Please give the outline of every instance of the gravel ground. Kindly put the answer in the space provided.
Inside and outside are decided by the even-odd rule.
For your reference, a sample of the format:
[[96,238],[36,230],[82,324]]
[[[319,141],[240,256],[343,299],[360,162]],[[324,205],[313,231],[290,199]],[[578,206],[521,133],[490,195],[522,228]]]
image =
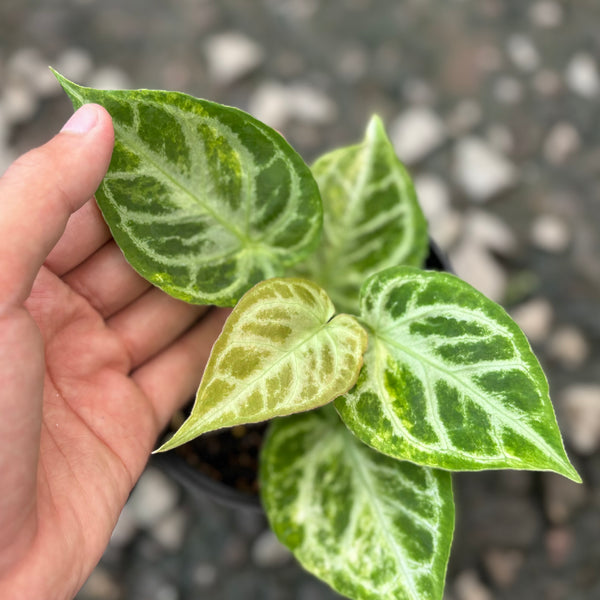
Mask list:
[[[455,478],[458,520],[447,586],[447,600],[590,600],[600,597],[600,321],[600,127],[600,3],[596,0],[340,0],[333,2],[314,0],[102,0],[4,0],[0,6],[0,172],[19,153],[46,139],[62,125],[71,108],[46,69],[48,63],[76,82],[102,87],[139,87],[177,89],[244,108],[280,129],[309,162],[325,149],[359,140],[371,112],[383,116],[398,152],[413,174],[435,238],[450,256],[457,273],[506,306],[523,327],[544,364],[570,455],[585,479],[581,487],[553,475],[510,472],[462,474]],[[215,599],[317,600],[338,597],[300,569],[269,533],[260,513],[225,508],[206,498],[191,497],[156,469],[148,468],[126,507],[106,554],[77,599],[82,600],[160,600]]]

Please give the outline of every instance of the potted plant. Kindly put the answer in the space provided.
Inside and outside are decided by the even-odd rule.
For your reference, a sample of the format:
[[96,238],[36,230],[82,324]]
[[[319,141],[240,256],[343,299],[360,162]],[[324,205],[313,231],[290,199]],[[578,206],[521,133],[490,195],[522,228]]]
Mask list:
[[506,468],[553,471],[580,482],[565,453],[550,399],[546,378],[525,337],[503,309],[452,274],[421,269],[429,248],[426,224],[408,174],[395,155],[379,118],[371,119],[363,143],[325,154],[310,169],[278,133],[237,109],[171,91],[101,91],[78,86],[56,74],[75,107],[90,101],[104,105],[113,117],[116,139],[111,166],[96,195],[100,208],[126,258],[138,272],[164,291],[189,302],[235,307],[213,347],[190,416],[158,452],[171,449],[207,432],[272,419],[260,457],[261,501],[273,530],[305,568],[350,599],[441,599],[454,524],[451,472]]

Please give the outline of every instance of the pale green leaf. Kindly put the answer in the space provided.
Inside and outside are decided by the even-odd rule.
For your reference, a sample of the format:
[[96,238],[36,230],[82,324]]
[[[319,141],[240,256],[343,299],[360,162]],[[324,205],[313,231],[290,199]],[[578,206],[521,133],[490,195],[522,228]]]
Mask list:
[[576,481],[581,480],[566,456],[550,399],[546,378],[525,336],[502,308],[453,275],[402,267],[384,271],[368,279],[361,292],[362,319],[369,330],[369,346],[359,381],[349,393],[336,401],[336,406],[346,424],[366,443],[386,454],[425,465],[452,470],[476,470],[498,468],[552,470]]
[[113,117],[116,141],[110,168],[95,197],[117,243],[130,263],[140,274],[171,295],[189,302],[203,304],[232,305],[254,284],[264,279],[284,274],[285,270],[311,253],[319,242],[322,219],[322,209],[317,185],[309,169],[297,154],[277,132],[240,110],[175,92],[139,90],[135,91],[103,91],[78,86],[55,74],[76,107],[91,102],[103,105]]
[[385,268],[400,265],[421,266],[428,252],[428,239],[425,219],[418,204],[411,178],[399,160],[379,118],[375,116],[370,120],[363,143],[330,152],[317,160],[312,169],[321,191],[324,213],[323,241],[316,254],[300,267],[323,286],[340,311],[358,314],[359,290],[366,277]]
[[257,285],[244,295],[229,317],[220,336],[214,345],[202,379],[191,415],[174,436],[159,451],[167,450],[182,444],[208,431],[240,424],[262,421],[322,406],[345,392],[355,383],[362,365],[362,356],[366,348],[367,334],[353,316],[341,314],[334,317],[334,306],[320,286],[308,281],[292,278],[270,279]]
[[333,410],[328,406],[323,409],[275,421],[271,426],[261,454],[261,491],[263,504],[272,528],[281,542],[291,550],[302,565],[342,594],[357,600],[438,600],[442,597],[447,563],[453,534],[454,512],[450,474],[390,458],[373,450],[359,441],[343,425]]

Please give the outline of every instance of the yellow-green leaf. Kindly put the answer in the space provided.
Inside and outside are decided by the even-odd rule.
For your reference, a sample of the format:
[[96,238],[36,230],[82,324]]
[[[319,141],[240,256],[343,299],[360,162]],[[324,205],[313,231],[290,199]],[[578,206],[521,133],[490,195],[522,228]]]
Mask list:
[[244,295],[231,314],[214,346],[202,379],[191,415],[174,436],[158,450],[167,450],[182,444],[208,431],[244,423],[257,422],[322,406],[348,390],[356,382],[367,342],[366,333],[353,316],[343,314],[335,316],[333,303],[319,286],[306,280],[291,278],[274,278],[258,284]]

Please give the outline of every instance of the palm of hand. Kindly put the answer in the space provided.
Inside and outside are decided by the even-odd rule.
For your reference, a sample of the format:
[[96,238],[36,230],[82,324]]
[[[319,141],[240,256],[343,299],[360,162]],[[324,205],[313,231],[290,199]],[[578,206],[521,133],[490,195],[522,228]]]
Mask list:
[[[100,281],[93,275],[106,268],[107,255],[119,254],[113,242],[109,242],[84,263],[62,278],[43,266],[24,307],[37,326],[21,339],[19,354],[38,358],[42,365],[30,365],[31,372],[44,371],[43,398],[35,501],[26,521],[20,525],[15,546],[25,555],[16,568],[20,570],[25,598],[35,598],[35,589],[56,590],[52,598],[72,597],[88,575],[90,566],[98,561],[129,493],[142,470],[159,433],[172,413],[192,392],[212,344],[221,327],[227,311],[212,311],[197,321],[205,309],[184,304],[166,296],[139,278],[123,260],[113,274],[120,283],[121,293],[112,298],[104,297],[105,292],[85,288],[84,280]],[[49,555],[60,556],[61,569],[46,560]]]

